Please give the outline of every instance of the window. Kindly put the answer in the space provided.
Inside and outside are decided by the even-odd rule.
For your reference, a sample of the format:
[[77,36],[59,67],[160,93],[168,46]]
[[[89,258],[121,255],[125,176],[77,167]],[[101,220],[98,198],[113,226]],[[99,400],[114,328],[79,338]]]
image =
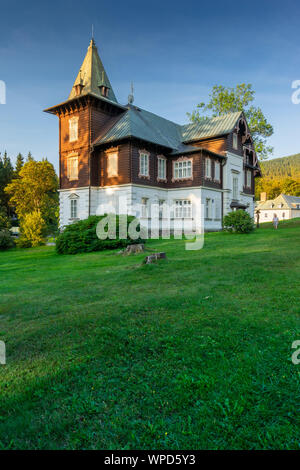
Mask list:
[[247,170],[246,175],[246,184],[248,188],[251,188],[251,182],[252,178],[251,171]]
[[164,208],[165,200],[159,200],[159,219],[162,219],[164,214]]
[[220,181],[220,164],[219,162],[215,162],[215,173],[214,177],[215,181]]
[[209,198],[206,199],[205,212],[205,218],[207,219],[211,219],[212,217],[212,200]]
[[211,178],[211,162],[210,158],[206,158],[205,163],[205,177],[207,178]]
[[109,153],[107,156],[107,175],[109,178],[118,176],[118,153],[116,152],[112,153]]
[[77,199],[71,199],[71,212],[70,210],[71,214],[69,215],[71,215],[71,219],[73,219],[77,218]]
[[233,177],[233,199],[238,199],[238,177]]
[[67,157],[67,176],[69,180],[74,180],[78,179],[78,156]]
[[148,198],[142,198],[141,205],[141,217],[145,217],[144,218],[148,217]]
[[190,200],[176,200],[175,203],[175,218],[191,218],[192,216],[192,205]]
[[69,141],[72,142],[77,141],[78,139],[78,117],[71,117],[73,118],[69,119]]
[[149,177],[149,154],[147,153],[140,152],[140,169],[139,176]]
[[176,179],[180,179],[191,178],[192,176],[192,160],[181,160],[179,161],[175,161],[174,164],[174,178]]
[[237,150],[238,148],[238,137],[236,133],[233,133],[233,149]]
[[268,214],[266,213],[264,215],[266,219],[268,216]]
[[221,218],[221,201],[218,199],[216,199],[215,206],[215,218],[216,220],[220,220]]
[[285,217],[285,213],[283,211],[282,216],[284,219]]
[[107,97],[108,97],[109,88],[103,85],[101,86],[100,87],[100,91],[102,95],[102,96]]
[[162,157],[158,157],[158,179],[163,180],[167,179],[166,178],[166,159]]

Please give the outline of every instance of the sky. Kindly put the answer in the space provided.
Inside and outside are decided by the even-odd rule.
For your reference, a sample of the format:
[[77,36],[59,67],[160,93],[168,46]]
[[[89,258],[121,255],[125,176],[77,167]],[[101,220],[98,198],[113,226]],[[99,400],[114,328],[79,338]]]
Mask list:
[[6,104],[0,104],[0,153],[6,150],[13,161],[19,152],[26,156],[30,150],[37,160],[47,157],[58,169],[58,118],[42,111],[67,99],[90,42],[92,24],[99,53],[119,102],[126,105],[132,80],[136,105],[181,124],[188,122],[186,113],[192,111],[199,102],[207,101],[212,85],[234,86],[239,83],[251,83],[256,92],[254,105],[260,106],[275,130],[268,143],[274,147],[273,158],[299,153],[300,104],[292,104],[292,82],[300,79],[300,1],[290,0],[213,1],[151,0],[147,2],[128,0],[124,1],[54,0],[50,2],[0,0],[0,81],[6,84]]

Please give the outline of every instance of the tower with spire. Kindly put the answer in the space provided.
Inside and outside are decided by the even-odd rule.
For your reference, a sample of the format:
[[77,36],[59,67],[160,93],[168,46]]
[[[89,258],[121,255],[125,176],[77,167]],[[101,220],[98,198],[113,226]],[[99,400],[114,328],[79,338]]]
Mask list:
[[[99,55],[94,39],[92,37],[86,54],[67,99],[55,106],[45,109],[47,113],[55,114],[59,119],[59,136],[60,200],[60,220],[83,218],[91,214],[91,206],[97,204],[97,197],[92,188],[99,185],[99,164],[93,148],[93,140],[107,127],[108,123],[115,119],[127,109],[118,103],[111,84]],[[74,217],[70,217],[63,211],[67,211],[63,194],[71,191],[70,197],[76,198],[77,203],[72,205],[78,209],[72,213]]]

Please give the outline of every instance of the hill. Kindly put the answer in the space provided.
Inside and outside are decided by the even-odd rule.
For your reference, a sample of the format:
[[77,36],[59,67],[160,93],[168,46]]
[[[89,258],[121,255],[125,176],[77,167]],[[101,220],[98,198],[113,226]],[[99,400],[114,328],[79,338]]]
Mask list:
[[263,173],[263,177],[272,179],[289,178],[295,179],[296,178],[300,179],[300,153],[285,157],[273,159],[273,160],[262,162],[261,165]]
[[260,192],[266,192],[269,199],[272,199],[276,197],[281,193],[296,196],[300,196],[300,153],[293,155],[275,159],[268,161],[260,162],[263,177],[256,180],[256,199],[259,199]]

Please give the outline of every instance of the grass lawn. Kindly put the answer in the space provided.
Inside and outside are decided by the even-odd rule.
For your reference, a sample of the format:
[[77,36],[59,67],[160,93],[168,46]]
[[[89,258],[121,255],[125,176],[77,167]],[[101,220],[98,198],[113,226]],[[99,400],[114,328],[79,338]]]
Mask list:
[[300,220],[280,224],[277,232],[267,224],[251,235],[232,235],[224,233],[212,233],[205,235],[205,247],[199,251],[186,251],[184,241],[149,241],[148,248],[167,252],[168,260],[154,265],[140,265],[144,255],[123,257],[111,251],[70,256],[58,256],[52,247],[18,250],[0,253],[0,339],[7,343],[7,366],[0,366],[0,448],[37,449],[300,449],[299,388],[300,365],[291,364],[292,342],[300,339],[299,297],[300,289]]

